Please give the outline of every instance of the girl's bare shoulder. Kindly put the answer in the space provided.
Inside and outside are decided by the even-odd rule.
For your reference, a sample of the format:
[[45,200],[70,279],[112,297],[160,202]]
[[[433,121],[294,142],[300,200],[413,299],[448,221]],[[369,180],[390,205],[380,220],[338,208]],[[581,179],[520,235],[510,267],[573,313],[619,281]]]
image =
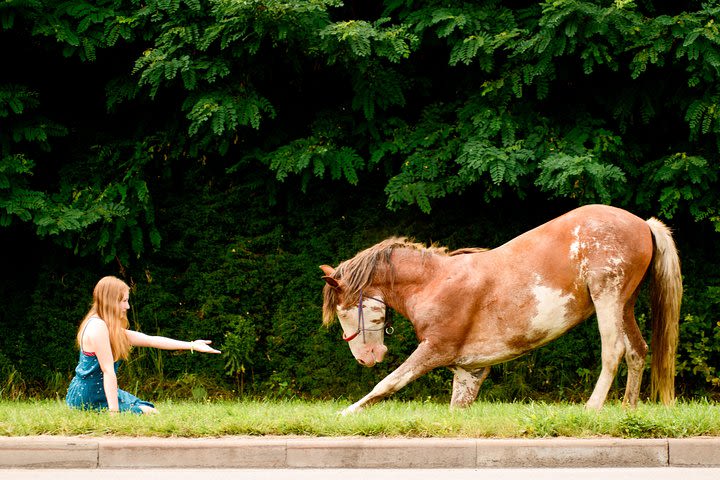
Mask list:
[[85,330],[86,335],[94,336],[98,335],[102,335],[107,336],[109,331],[107,326],[105,322],[100,318],[95,316],[89,318]]

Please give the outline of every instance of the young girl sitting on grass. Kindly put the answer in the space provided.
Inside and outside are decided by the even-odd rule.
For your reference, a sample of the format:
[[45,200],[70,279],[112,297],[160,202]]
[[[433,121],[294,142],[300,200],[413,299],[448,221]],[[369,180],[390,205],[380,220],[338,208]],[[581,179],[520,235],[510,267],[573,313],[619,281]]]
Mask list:
[[67,393],[66,402],[70,407],[81,409],[107,410],[111,413],[129,411],[135,413],[157,413],[154,405],[118,388],[116,372],[120,359],[127,359],[131,346],[150,347],[167,350],[187,350],[208,353],[221,353],[208,345],[212,342],[205,340],[196,340],[189,342],[158,336],[151,336],[128,329],[127,311],[129,307],[129,286],[117,277],[108,276],[101,279],[94,288],[92,306],[79,327],[77,341],[80,351],[79,362]]

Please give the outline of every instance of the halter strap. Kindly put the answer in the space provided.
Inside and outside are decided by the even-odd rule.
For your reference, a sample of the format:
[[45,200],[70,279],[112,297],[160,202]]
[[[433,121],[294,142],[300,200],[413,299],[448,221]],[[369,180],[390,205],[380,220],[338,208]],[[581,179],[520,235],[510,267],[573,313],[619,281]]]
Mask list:
[[349,342],[354,339],[362,332],[363,334],[363,343],[365,343],[364,315],[363,304],[363,293],[364,292],[360,291],[358,306],[358,329],[351,335],[347,337],[344,336],[342,337],[344,341]]
[[343,332],[342,338],[344,341],[349,342],[357,337],[361,332],[363,335],[363,343],[366,343],[365,332],[368,331],[372,331],[384,329],[387,335],[391,335],[394,331],[392,324],[392,309],[388,313],[389,307],[384,300],[374,297],[365,297],[381,303],[385,306],[385,316],[383,326],[378,329],[373,329],[365,328],[363,301],[363,293],[361,289],[358,304],[358,328],[354,333],[346,337]]

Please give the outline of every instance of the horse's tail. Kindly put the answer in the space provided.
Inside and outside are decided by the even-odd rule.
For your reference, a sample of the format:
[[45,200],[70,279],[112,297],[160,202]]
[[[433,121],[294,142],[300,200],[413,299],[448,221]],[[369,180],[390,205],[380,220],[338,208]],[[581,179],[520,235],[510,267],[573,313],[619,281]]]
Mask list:
[[663,404],[668,405],[673,403],[675,398],[674,382],[675,378],[675,359],[679,336],[679,324],[680,308],[683,291],[679,257],[670,229],[657,219],[651,218],[647,221],[654,239],[654,253],[651,268],[651,301],[652,329],[651,348],[652,352],[651,373],[651,400],[657,400],[658,396]]

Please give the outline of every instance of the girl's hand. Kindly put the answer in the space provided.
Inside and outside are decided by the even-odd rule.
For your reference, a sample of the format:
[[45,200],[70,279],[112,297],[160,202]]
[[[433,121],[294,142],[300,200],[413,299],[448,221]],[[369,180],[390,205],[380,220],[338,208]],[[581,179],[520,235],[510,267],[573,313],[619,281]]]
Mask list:
[[213,348],[208,345],[213,342],[209,340],[195,340],[190,343],[190,351],[192,352],[196,351],[204,353],[214,353],[218,354],[222,352]]

